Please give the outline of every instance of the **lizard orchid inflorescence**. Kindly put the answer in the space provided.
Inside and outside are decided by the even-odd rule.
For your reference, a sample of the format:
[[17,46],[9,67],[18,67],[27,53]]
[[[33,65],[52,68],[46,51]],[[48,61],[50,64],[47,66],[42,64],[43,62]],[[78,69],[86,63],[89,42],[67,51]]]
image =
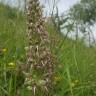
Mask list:
[[53,69],[53,65],[52,56],[49,46],[48,46],[50,41],[49,38],[48,33],[45,31],[44,26],[44,20],[42,16],[42,6],[41,8],[39,0],[28,0],[27,5],[26,11],[27,13],[27,35],[28,43],[28,47],[26,47],[26,53],[27,61],[26,59],[27,63],[26,61],[27,68],[26,72],[24,72],[26,76],[25,83],[24,83],[27,87],[28,89],[33,91],[34,95],[35,95],[38,90],[45,91],[45,92],[47,91],[48,92],[52,87],[52,83]]

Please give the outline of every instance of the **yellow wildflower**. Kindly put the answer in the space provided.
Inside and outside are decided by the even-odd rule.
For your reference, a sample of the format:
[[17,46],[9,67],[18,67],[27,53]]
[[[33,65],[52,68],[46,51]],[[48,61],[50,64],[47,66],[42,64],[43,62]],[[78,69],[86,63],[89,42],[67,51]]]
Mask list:
[[5,48],[3,48],[2,51],[5,52],[8,50]]
[[12,62],[10,62],[9,64],[8,62],[8,67],[11,68],[15,68],[16,66],[16,64]]

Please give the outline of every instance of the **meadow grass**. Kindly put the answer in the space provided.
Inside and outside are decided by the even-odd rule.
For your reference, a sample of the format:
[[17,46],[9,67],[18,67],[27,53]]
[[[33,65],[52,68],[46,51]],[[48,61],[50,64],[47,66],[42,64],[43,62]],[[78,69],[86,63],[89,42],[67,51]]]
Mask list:
[[[96,52],[95,48],[91,47],[87,47],[85,46],[83,41],[74,41],[70,39],[66,38],[61,34],[56,31],[55,28],[48,23],[45,23],[45,27],[48,32],[49,32],[51,41],[50,48],[52,52],[56,57],[56,66],[55,71],[56,73],[53,81],[55,86],[53,91],[48,93],[48,96],[96,96],[96,56],[95,52]],[[23,62],[27,61],[24,59],[26,58],[25,53],[25,48],[27,44],[26,33],[26,15],[25,17],[24,13],[17,11],[17,9],[11,9],[10,7],[0,4],[0,48],[4,49],[0,52],[0,96],[15,96],[16,92],[16,88],[22,84],[23,80],[22,74],[18,74],[14,69],[18,66],[16,63],[18,59]],[[24,86],[21,86],[20,89],[20,96],[33,96],[31,92],[27,90]],[[38,92],[36,96],[45,96],[42,92]]]

